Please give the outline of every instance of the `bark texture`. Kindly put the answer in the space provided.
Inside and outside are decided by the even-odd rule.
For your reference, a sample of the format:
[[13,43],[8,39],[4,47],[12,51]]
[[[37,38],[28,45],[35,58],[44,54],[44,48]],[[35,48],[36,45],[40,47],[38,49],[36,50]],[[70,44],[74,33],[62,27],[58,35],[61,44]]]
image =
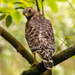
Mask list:
[[33,59],[32,55],[28,52],[26,48],[24,48],[24,47],[19,41],[14,38],[11,34],[1,27],[0,28],[0,35],[10,43],[17,51],[18,52],[24,57],[26,57],[24,58],[28,60],[27,61],[31,64],[32,64],[34,60]]

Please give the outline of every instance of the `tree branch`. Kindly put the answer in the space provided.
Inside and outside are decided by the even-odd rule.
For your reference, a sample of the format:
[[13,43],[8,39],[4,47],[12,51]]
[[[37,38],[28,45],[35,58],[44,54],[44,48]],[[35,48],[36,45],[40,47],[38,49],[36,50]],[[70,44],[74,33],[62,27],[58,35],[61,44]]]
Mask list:
[[39,5],[38,6],[38,2],[39,1],[35,0],[36,2],[36,4],[38,12],[40,12]]
[[[67,49],[57,54],[52,57],[54,62],[54,66],[55,66],[60,63],[64,61],[74,55],[75,55],[75,45],[71,47],[70,47]],[[36,66],[35,66],[28,70],[23,72],[22,75],[39,75],[45,71],[46,71],[46,69],[43,64],[42,61],[41,63]]]
[[74,7],[72,5],[69,1],[70,0],[67,0],[67,1],[73,10],[74,11],[75,11]]
[[[0,28],[0,35],[4,38],[9,42],[11,42],[9,43],[13,45],[11,46],[14,46],[19,53],[28,60],[31,65],[33,62],[33,58],[31,54],[23,47],[21,43],[14,38],[14,37],[1,27]],[[70,47],[67,49],[57,54],[52,57],[54,62],[54,66],[60,63],[74,55],[75,55],[75,45],[71,47]],[[28,70],[23,72],[22,75],[39,75],[45,71],[46,71],[46,68],[44,67],[42,61],[41,63],[36,66],[35,66]]]
[[0,35],[4,38],[13,46],[14,46],[14,47],[17,51],[18,52],[29,61],[30,64],[32,64],[34,60],[33,59],[32,55],[28,52],[26,48],[24,48],[22,44],[18,41],[9,33],[1,27],[0,28]]
[[42,1],[41,3],[42,7],[42,14],[44,17],[44,11],[43,0]]

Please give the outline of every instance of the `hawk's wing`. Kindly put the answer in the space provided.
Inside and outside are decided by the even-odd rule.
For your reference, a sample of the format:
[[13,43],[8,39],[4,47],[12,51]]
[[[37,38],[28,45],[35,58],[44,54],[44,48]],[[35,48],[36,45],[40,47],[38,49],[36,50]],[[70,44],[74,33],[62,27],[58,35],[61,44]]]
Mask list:
[[45,19],[44,17],[39,14],[34,15],[27,23],[26,26],[26,38],[30,48],[32,51],[32,52],[36,51],[40,54],[43,59],[44,66],[48,69],[53,67],[52,55],[52,51],[53,53],[55,48],[54,45],[54,35],[53,31],[52,26],[49,20]]

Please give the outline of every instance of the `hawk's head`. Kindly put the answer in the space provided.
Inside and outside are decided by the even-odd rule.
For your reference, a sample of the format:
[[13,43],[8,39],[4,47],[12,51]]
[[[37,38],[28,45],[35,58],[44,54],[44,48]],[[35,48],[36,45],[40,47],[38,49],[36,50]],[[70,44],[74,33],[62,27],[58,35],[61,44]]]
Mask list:
[[25,8],[23,12],[23,15],[25,15],[27,19],[30,19],[34,14],[36,12],[33,8],[29,7],[27,8]]

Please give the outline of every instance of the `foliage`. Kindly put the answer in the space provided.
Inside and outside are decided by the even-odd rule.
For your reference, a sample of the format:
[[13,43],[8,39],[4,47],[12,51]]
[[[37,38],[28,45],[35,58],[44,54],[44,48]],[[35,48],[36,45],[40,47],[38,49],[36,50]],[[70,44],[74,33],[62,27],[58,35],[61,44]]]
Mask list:
[[[35,4],[37,3],[35,3],[35,0],[17,0],[17,1],[15,0],[15,1],[11,0],[10,1],[9,0],[1,0],[1,3],[0,3],[3,6],[0,8],[0,13],[2,13],[2,15],[0,16],[0,20],[1,20],[3,19],[6,18],[6,26],[9,27],[12,22],[12,17],[14,19],[16,23],[19,23],[21,18],[21,14],[20,14],[20,11],[17,10],[16,9],[23,9],[27,7],[33,7],[34,5],[36,6]],[[53,1],[53,0],[47,0],[46,2],[45,0],[38,0],[39,8],[42,9],[42,2],[44,6],[47,3],[48,5],[52,9],[53,12],[57,12],[58,11],[58,6],[56,2],[60,1],[60,2],[63,2],[67,0],[55,0]],[[8,20],[11,20],[10,22],[8,23]],[[10,15],[10,18],[9,17],[8,15]],[[5,16],[7,16],[5,17]],[[9,19],[7,20],[7,19]],[[6,5],[5,5],[6,4]],[[5,5],[5,6],[4,5]],[[8,16],[8,17],[7,17]],[[7,18],[6,17],[7,17]],[[11,18],[11,19],[10,18]]]
[[9,14],[6,19],[6,26],[9,27],[12,22],[12,18]]

